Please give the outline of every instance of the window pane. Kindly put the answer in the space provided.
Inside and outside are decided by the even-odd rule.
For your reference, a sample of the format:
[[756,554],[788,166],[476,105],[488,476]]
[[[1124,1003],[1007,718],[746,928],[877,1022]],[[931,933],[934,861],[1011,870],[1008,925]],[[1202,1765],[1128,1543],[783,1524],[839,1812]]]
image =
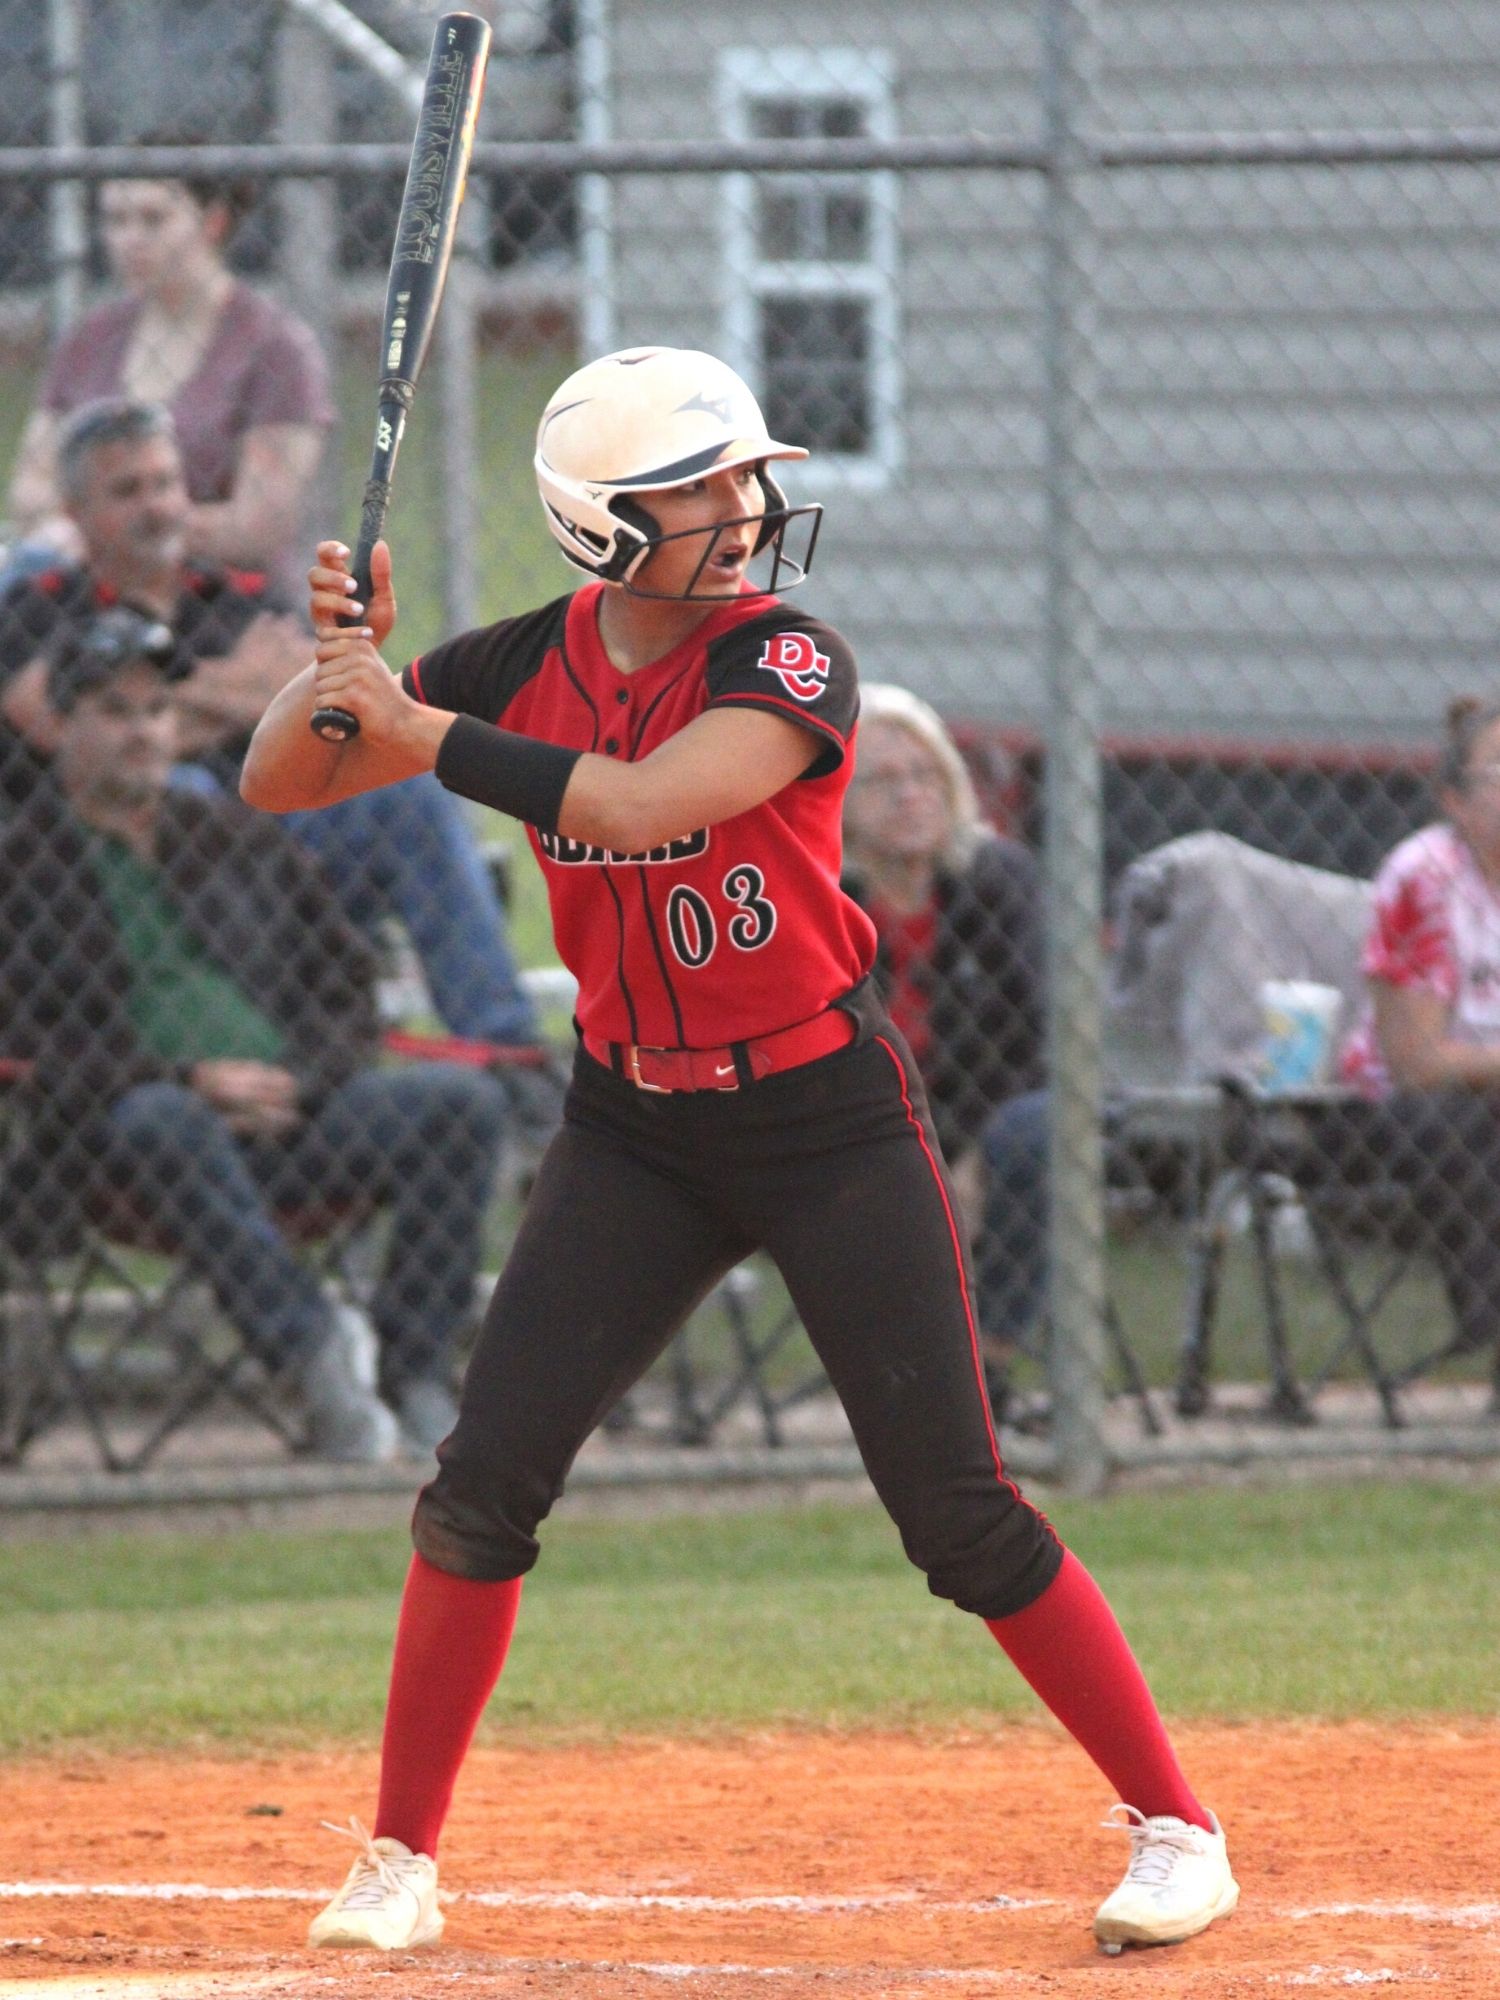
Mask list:
[[798,195],[782,186],[773,186],[762,181],[758,187],[757,256],[764,261],[788,261],[804,259],[813,254],[808,245],[803,221],[804,203]]
[[862,300],[842,298],[807,299],[773,294],[760,300],[763,403],[771,433],[818,450],[862,455],[872,448],[873,428],[869,380],[871,337],[868,306]]
[[826,138],[853,138],[867,136],[866,107],[855,99],[844,100],[825,100],[819,107],[818,132]]
[[825,227],[825,255],[830,261],[865,261],[871,255],[870,220],[870,204],[867,194],[851,189],[827,194],[824,199]]
[[779,179],[761,181],[756,189],[758,206],[756,250],[761,261],[864,262],[870,256],[869,198],[858,189],[829,188],[826,181],[806,179],[793,183]]
[[756,99],[750,107],[750,124],[752,135],[757,138],[772,139],[804,136],[806,129],[805,105],[796,100],[782,100]]
[[867,108],[859,100],[787,97],[782,99],[756,98],[750,103],[750,129],[753,136],[766,139],[807,137],[854,138],[868,136]]

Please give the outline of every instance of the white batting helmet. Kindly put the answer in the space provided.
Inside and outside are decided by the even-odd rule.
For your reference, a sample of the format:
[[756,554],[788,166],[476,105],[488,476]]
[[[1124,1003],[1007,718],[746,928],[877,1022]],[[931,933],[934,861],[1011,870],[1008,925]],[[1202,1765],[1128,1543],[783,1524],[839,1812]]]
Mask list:
[[[765,513],[755,552],[773,546],[776,565],[770,588],[777,588],[783,566],[794,572],[784,582],[795,583],[805,575],[821,510],[816,504],[794,509],[766,467],[770,459],[804,460],[807,450],[772,439],[754,394],[732,369],[707,352],[664,347],[641,347],[614,352],[575,371],[552,395],[539,421],[534,467],[548,526],[570,563],[590,575],[628,586],[662,533],[639,496],[688,484],[708,474],[754,463],[765,495]],[[811,515],[813,532],[801,564],[782,554],[782,542],[788,521]]]

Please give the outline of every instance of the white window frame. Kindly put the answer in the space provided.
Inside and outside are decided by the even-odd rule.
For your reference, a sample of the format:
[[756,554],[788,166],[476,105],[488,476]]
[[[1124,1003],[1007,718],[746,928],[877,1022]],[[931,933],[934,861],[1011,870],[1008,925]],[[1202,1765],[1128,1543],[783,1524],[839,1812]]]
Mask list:
[[[890,484],[900,468],[903,391],[899,333],[899,178],[894,172],[859,173],[858,186],[870,203],[869,256],[857,262],[762,261],[756,245],[756,175],[728,175],[723,226],[724,356],[760,395],[762,388],[757,307],[763,294],[861,299],[869,308],[872,351],[868,363],[872,439],[869,451],[857,454],[814,447],[817,484],[877,490]],[[887,52],[836,48],[762,50],[735,47],[721,52],[716,79],[720,123],[727,139],[748,140],[754,136],[751,110],[757,103],[855,98],[865,107],[867,136],[879,140],[895,138],[894,66]],[[797,176],[815,182],[824,176]]]

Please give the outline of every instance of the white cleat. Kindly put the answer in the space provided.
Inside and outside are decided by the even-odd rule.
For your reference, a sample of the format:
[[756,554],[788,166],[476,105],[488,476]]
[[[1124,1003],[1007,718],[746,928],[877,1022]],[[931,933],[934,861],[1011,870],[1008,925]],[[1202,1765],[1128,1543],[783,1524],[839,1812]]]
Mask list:
[[1121,1884],[1101,1905],[1094,1920],[1094,1935],[1106,1954],[1116,1955],[1127,1945],[1156,1945],[1180,1942],[1206,1929],[1214,1920],[1235,1910],[1240,1893],[1229,1867],[1224,1832],[1213,1815],[1211,1832],[1172,1816],[1146,1817],[1134,1807],[1116,1804],[1102,1824],[1129,1834],[1132,1854]]
[[361,1848],[340,1891],[309,1926],[309,1945],[396,1951],[435,1943],[442,1934],[445,1920],[437,1902],[437,1865],[431,1856],[412,1853],[402,1842],[388,1836],[373,1840],[356,1819],[346,1829],[330,1826],[330,1830],[355,1839]]

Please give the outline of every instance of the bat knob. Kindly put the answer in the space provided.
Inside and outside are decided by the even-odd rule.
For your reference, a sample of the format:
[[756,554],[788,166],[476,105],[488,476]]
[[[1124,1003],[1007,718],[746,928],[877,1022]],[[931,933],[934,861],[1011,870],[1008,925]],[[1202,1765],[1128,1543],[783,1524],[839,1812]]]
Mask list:
[[358,717],[335,706],[316,709],[311,718],[311,727],[314,733],[325,740],[337,743],[347,742],[358,736],[360,729]]

